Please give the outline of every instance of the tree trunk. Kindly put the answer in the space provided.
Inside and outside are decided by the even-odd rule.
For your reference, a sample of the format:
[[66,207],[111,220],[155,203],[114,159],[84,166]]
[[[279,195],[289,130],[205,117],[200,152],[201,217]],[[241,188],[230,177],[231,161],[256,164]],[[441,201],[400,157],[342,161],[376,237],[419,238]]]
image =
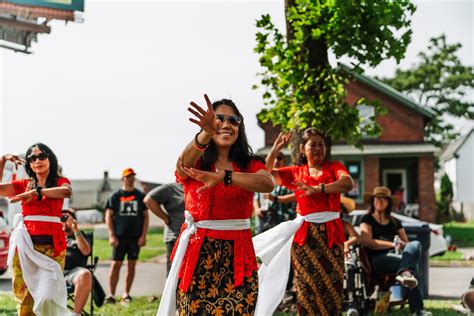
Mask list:
[[[320,71],[329,66],[328,53],[328,49],[327,44],[324,38],[317,39],[317,40],[310,38],[303,44],[304,48],[301,52],[304,54],[308,54],[309,60],[308,58],[309,66],[313,69],[318,69]],[[298,126],[293,129],[293,134],[290,147],[291,159],[294,164],[298,164],[299,148],[301,141],[301,131]],[[290,21],[288,21],[287,14],[291,7],[295,6],[295,0],[285,0],[285,15],[286,25],[287,41],[290,42],[293,38],[293,30]],[[317,97],[323,88],[322,86],[318,87],[315,87],[314,96]],[[330,154],[331,142],[329,142],[327,150],[328,150]]]

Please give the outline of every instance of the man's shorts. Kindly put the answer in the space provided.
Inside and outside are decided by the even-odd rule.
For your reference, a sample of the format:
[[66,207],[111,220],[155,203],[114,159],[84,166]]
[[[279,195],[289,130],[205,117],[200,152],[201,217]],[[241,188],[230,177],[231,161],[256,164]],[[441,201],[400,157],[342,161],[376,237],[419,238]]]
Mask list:
[[118,241],[119,243],[117,247],[113,248],[112,255],[112,260],[115,261],[123,261],[125,258],[126,255],[128,260],[137,260],[138,258],[140,248],[138,245],[138,239],[136,238],[130,238],[118,237]]
[[64,271],[64,276],[66,283],[67,287],[71,287],[74,288],[74,280],[82,270],[84,270],[89,271],[85,268],[81,267],[76,267],[71,270],[68,270]]

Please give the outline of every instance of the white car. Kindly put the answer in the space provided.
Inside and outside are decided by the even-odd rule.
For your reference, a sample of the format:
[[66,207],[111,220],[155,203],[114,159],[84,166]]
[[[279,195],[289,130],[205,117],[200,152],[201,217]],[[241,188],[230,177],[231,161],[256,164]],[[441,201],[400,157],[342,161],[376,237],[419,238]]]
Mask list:
[[[445,253],[448,248],[448,244],[445,238],[442,225],[428,223],[431,232],[430,235],[430,243],[429,254],[430,256],[441,255]],[[366,210],[355,210],[348,215],[352,218],[352,225],[358,230],[362,217],[369,212]],[[399,220],[402,224],[407,223],[415,223],[420,222],[427,223],[417,219],[402,215],[398,214],[392,213],[392,216]]]

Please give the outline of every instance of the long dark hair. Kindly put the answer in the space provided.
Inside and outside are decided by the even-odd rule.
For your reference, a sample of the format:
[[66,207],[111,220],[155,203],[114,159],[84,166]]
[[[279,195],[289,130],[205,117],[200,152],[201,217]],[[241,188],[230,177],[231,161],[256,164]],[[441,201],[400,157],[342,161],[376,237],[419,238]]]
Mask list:
[[315,128],[311,127],[312,128],[308,128],[302,133],[299,149],[298,165],[306,165],[308,162],[307,157],[301,152],[301,148],[303,148],[308,141],[309,141],[310,137],[318,135],[322,138],[326,148],[326,154],[323,160],[323,162],[329,159],[330,155],[330,149],[331,143],[329,139],[324,133],[320,131]]
[[[25,157],[28,158],[32,152],[33,148],[37,147],[42,152],[47,154],[49,159],[50,165],[49,173],[46,180],[46,188],[57,187],[57,181],[59,177],[58,172],[58,161],[56,156],[52,150],[46,145],[42,143],[35,143],[29,147],[26,153]],[[26,172],[33,181],[33,186],[36,187],[38,180],[35,172],[31,168],[30,163],[27,162],[25,165]]]
[[[387,207],[384,212],[387,218],[391,219],[391,214],[393,210],[393,206],[392,199],[388,198],[384,198],[387,199],[388,203]],[[373,214],[375,210],[374,203],[375,196],[372,196],[370,200],[370,203],[369,214]]]
[[[231,146],[229,154],[230,161],[235,162],[241,170],[246,170],[253,159],[259,160],[264,163],[264,160],[260,157],[254,154],[252,148],[249,146],[245,131],[244,118],[233,101],[228,99],[224,99],[213,102],[212,106],[215,111],[220,105],[226,105],[232,108],[236,115],[241,118],[241,122],[239,126],[237,141]],[[208,147],[204,152],[201,158],[201,170],[210,171],[212,165],[217,161],[218,155],[216,146],[213,140],[211,140]]]

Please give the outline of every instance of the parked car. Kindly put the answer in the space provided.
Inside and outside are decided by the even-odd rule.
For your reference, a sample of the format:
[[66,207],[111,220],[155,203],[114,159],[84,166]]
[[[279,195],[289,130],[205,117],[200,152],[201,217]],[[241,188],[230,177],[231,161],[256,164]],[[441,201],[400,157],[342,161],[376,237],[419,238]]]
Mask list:
[[7,224],[5,218],[3,217],[3,213],[0,209],[0,275],[4,274],[7,270],[7,264],[8,250],[10,233],[10,229]]
[[[443,254],[447,251],[448,247],[447,241],[444,237],[444,234],[442,225],[427,223],[431,231],[430,238],[430,244],[429,253],[430,257]],[[366,210],[354,210],[350,214],[353,226],[357,228],[359,226],[363,216],[369,212]],[[417,219],[402,215],[394,213],[391,215],[400,221],[403,226],[404,223],[423,222]]]

